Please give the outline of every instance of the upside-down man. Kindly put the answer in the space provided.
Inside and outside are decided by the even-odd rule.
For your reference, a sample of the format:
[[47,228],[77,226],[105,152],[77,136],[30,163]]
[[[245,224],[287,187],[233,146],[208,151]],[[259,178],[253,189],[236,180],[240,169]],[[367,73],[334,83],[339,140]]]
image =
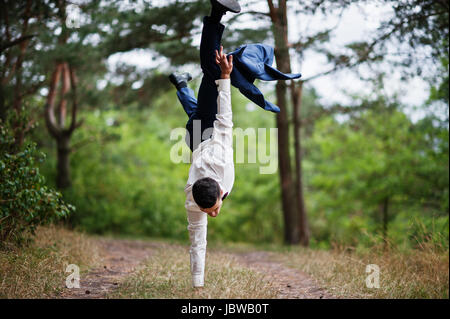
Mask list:
[[177,96],[189,118],[186,127],[186,142],[192,151],[192,161],[185,190],[186,196],[185,207],[187,211],[189,236],[191,241],[190,256],[192,283],[193,287],[204,287],[204,275],[206,250],[207,216],[216,217],[220,212],[223,202],[232,189],[235,177],[233,159],[232,114],[230,84],[238,88],[242,94],[264,109],[274,112],[279,112],[279,107],[265,100],[263,95],[253,84],[255,79],[270,81],[299,78],[301,74],[284,74],[271,67],[273,60],[273,48],[260,44],[251,44],[242,46],[227,56],[223,52],[221,41],[224,27],[220,22],[223,15],[229,11],[236,13],[242,10],[236,0],[211,0],[212,7],[210,16],[204,18],[200,50],[200,57],[203,76],[197,100],[192,90],[186,85],[193,78],[187,73],[170,75],[170,79],[177,89]]

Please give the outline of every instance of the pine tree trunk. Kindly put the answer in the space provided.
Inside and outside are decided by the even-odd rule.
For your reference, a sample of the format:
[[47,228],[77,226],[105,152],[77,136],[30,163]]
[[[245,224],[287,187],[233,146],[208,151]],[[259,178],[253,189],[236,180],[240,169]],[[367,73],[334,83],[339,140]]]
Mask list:
[[[75,129],[81,125],[81,122],[77,122],[77,115],[76,78],[72,68],[65,62],[56,62],[54,70],[51,77],[49,92],[47,98],[47,103],[45,109],[45,117],[47,129],[52,137],[56,140],[57,146],[57,171],[56,182],[58,189],[65,189],[71,187],[70,168],[70,155],[71,151],[70,144],[70,138]],[[65,100],[70,88],[72,91],[71,98],[73,103],[71,121],[69,128],[64,127],[67,113],[66,107],[67,103]],[[60,102],[56,109],[55,105],[57,97],[57,87],[61,80]],[[55,108],[57,113],[55,116]]]
[[3,86],[0,82],[0,120],[4,123],[6,119],[6,107],[5,103],[4,92]]
[[[280,112],[277,117],[278,139],[278,144],[281,192],[284,223],[284,239],[286,244],[299,244],[298,219],[298,214],[296,200],[296,189],[293,177],[296,177],[292,170],[290,153],[288,112],[287,107],[287,84],[283,81],[279,81],[276,87],[277,103],[280,108]],[[287,34],[288,34],[287,15],[286,0],[279,0],[279,4],[278,8],[275,7],[272,0],[268,0],[270,10],[270,14],[273,24],[273,28],[275,43],[275,56],[277,64],[277,68],[284,73],[291,73],[290,59]]]
[[281,194],[284,223],[284,240],[286,244],[298,244],[299,240],[299,237],[297,225],[297,216],[298,216],[295,203],[295,190],[292,175],[292,169],[290,159],[289,144],[289,126],[287,114],[286,91],[286,86],[284,82],[279,82],[276,89],[277,97],[277,102],[281,110],[277,117],[278,139],[279,175],[280,173]]
[[300,113],[302,98],[303,86],[303,82],[300,82],[297,86],[294,81],[291,86],[291,93],[293,105],[294,138],[295,160],[296,179],[295,186],[296,192],[295,190],[298,216],[298,228],[300,244],[306,247],[309,245],[309,239],[310,235],[306,208],[304,200],[302,168],[302,156],[301,133],[301,128]]

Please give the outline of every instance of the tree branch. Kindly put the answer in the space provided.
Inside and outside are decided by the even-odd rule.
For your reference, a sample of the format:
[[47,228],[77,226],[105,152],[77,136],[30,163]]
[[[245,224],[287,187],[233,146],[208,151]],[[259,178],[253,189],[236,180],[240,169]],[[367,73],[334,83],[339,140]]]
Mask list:
[[16,45],[28,40],[38,35],[36,34],[32,34],[30,35],[22,36],[17,39],[11,41],[4,44],[0,46],[0,53],[9,48]]
[[268,13],[261,12],[255,11],[246,11],[235,15],[227,22],[230,23],[230,24],[236,20],[240,17],[244,15],[248,15],[248,14],[256,16],[261,16],[264,18],[270,18],[270,14]]
[[62,64],[62,79],[61,77],[62,84],[60,90],[60,97],[59,104],[57,109],[58,119],[58,124],[61,129],[64,129],[65,125],[66,113],[67,98],[66,94],[67,94],[70,88],[70,76],[67,62],[66,62]]
[[272,21],[274,22],[278,21],[277,12],[277,8],[274,6],[273,1],[274,0],[268,0],[269,11],[269,15],[270,15]]
[[70,77],[71,86],[72,94],[72,103],[73,101],[72,109],[72,113],[71,124],[69,128],[69,133],[71,134],[77,127],[81,126],[82,122],[83,121],[77,122],[78,103],[77,98],[77,79],[75,73],[71,65],[68,66]]
[[55,102],[57,85],[58,85],[61,73],[62,63],[57,63],[54,71],[53,71],[50,83],[50,86],[47,98],[47,102],[45,108],[45,118],[47,127],[51,135],[57,138],[60,134],[60,130],[57,125],[54,112],[54,106]]

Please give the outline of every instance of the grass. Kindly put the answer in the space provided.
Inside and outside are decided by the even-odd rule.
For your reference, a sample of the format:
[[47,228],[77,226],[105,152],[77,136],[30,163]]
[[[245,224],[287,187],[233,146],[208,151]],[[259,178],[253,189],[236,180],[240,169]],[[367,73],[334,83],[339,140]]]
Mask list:
[[[212,298],[229,299],[240,298],[245,299],[276,298],[277,292],[273,285],[265,280],[262,275],[246,268],[238,263],[233,254],[247,251],[266,250],[272,260],[307,273],[331,293],[339,297],[348,298],[449,298],[449,251],[432,245],[422,244],[419,248],[402,251],[392,248],[385,250],[374,248],[363,251],[336,249],[330,251],[273,245],[257,246],[246,244],[218,244],[212,243],[208,245],[205,280],[205,287],[201,289],[192,289],[191,285],[189,256],[188,247],[158,239],[159,246],[154,252],[134,273],[124,279],[116,290],[109,294],[108,298],[158,298],[203,299]],[[55,298],[64,286],[65,277],[69,274],[64,271],[68,264],[78,264],[82,272],[99,265],[100,254],[94,238],[58,227],[39,227],[34,242],[28,246],[22,247],[11,246],[0,251],[0,298]],[[380,269],[380,288],[366,288],[366,266],[370,264],[377,264]]]
[[[280,261],[289,267],[301,270],[307,273],[317,281],[321,286],[325,287],[336,296],[347,298],[376,298],[399,299],[420,299],[429,298],[434,299],[449,298],[449,255],[448,250],[444,252],[427,247],[423,249],[404,252],[394,251],[378,251],[374,249],[370,252],[359,253],[344,251],[326,251],[298,248],[288,252],[271,252],[271,258]],[[367,288],[366,279],[369,274],[365,272],[368,264],[374,264],[379,266],[379,288]]]
[[191,285],[189,254],[187,248],[176,245],[162,244],[140,270],[125,280],[117,290],[108,297],[113,298],[156,298],[167,299],[171,298],[182,299],[204,299],[208,298],[221,299],[233,299],[240,298],[244,299],[275,298],[277,293],[270,283],[264,280],[262,275],[239,265],[232,255],[211,250],[207,252],[205,276],[205,287],[198,289],[193,289]]
[[70,273],[66,273],[65,271],[68,264],[75,264],[79,266],[82,273],[97,263],[99,259],[99,254],[96,246],[93,241],[81,233],[70,231],[60,227],[52,226],[47,227],[39,227],[36,232],[35,240],[27,246],[23,247],[10,246],[0,250],[0,298],[52,298],[56,297],[64,285],[65,279]]
[[[272,261],[281,263],[288,267],[305,272],[314,279],[320,285],[336,296],[342,298],[412,299],[449,299],[449,254],[448,245],[444,246],[428,241],[417,242],[417,248],[396,248],[391,244],[386,250],[382,245],[358,250],[337,246],[330,250],[324,250],[271,244],[255,245],[244,243],[223,244],[219,243],[213,243],[209,245],[219,251],[230,252],[248,252],[256,250],[267,251]],[[371,273],[366,273],[366,267],[371,264],[378,265],[380,270],[380,288],[366,288],[366,278]]]

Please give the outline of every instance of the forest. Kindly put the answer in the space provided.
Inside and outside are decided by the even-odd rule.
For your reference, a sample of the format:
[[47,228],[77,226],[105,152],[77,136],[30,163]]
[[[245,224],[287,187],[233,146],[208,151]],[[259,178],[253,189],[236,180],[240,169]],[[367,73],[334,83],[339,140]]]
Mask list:
[[[235,133],[235,162],[235,184],[218,218],[208,220],[208,242],[219,244],[277,245],[281,249],[300,247],[319,251],[396,252],[411,254],[426,248],[438,252],[448,267],[449,224],[449,1],[413,0],[308,0],[244,0],[240,14],[225,16],[224,50],[230,52],[246,43],[262,43],[275,47],[275,66],[284,73],[303,73],[299,81],[255,82],[268,100],[280,107],[279,114],[266,112],[251,102],[234,87],[231,92]],[[161,240],[188,243],[184,188],[188,177],[190,152],[174,131],[183,132],[187,119],[167,76],[173,72],[190,72],[194,79],[189,84],[197,93],[202,74],[199,64],[199,41],[202,17],[209,14],[209,0],[170,1],[140,0],[69,1],[65,0],[0,0],[0,253],[30,245],[35,231],[50,224],[90,235]],[[181,144],[185,160],[174,162],[174,148]],[[267,129],[256,140],[250,133],[259,128]],[[276,165],[270,173],[260,173],[267,165]],[[267,148],[264,154],[256,152],[262,142]],[[447,287],[439,296],[448,296],[448,270]],[[0,298],[9,295],[0,289]]]

